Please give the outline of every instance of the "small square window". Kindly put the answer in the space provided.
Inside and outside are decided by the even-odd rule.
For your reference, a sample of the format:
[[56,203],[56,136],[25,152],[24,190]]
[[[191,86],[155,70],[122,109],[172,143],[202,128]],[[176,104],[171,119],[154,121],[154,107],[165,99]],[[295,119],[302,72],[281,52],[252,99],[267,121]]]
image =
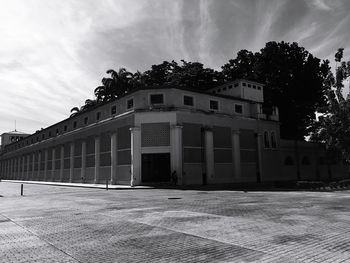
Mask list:
[[251,84],[248,84],[248,87],[251,87]]
[[221,92],[221,89],[218,89],[217,91],[218,93]]
[[256,85],[253,85],[253,89],[256,89]]
[[235,113],[242,114],[243,112],[243,106],[239,104],[235,104]]
[[162,104],[164,103],[164,99],[163,94],[151,94],[150,97],[150,103],[153,104]]
[[77,121],[74,121],[73,124],[73,128],[76,128],[77,126]]
[[245,84],[243,81],[242,86],[246,86],[246,82]]
[[224,91],[228,88],[224,87],[223,90]]
[[232,89],[232,85],[229,85],[228,88],[231,89]]
[[238,87],[239,85],[239,83],[235,83],[234,86],[234,87]]
[[130,109],[134,107],[134,103],[133,99],[129,99],[128,101],[127,99],[127,109]]
[[218,101],[214,100],[210,100],[210,109],[213,110],[218,110],[219,109],[219,105]]
[[64,126],[64,130],[66,133],[67,129],[67,125]]
[[100,120],[101,116],[101,112],[97,112],[96,115],[96,119],[97,121]]
[[183,100],[183,104],[186,106],[194,106],[194,101],[192,96],[188,96],[184,95]]
[[45,134],[42,134],[42,139],[45,139]]
[[116,106],[112,106],[111,109],[111,113],[112,115],[116,114]]
[[261,90],[261,86],[257,86],[257,89],[260,90]]
[[85,125],[88,124],[88,117],[85,117],[84,119],[84,123]]

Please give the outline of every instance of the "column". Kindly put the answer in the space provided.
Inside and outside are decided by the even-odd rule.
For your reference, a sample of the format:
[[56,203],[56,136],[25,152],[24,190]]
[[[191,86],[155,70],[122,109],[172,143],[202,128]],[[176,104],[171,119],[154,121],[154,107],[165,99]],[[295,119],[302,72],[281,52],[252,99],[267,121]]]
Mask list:
[[51,181],[54,181],[55,176],[55,172],[56,166],[55,168],[56,160],[56,148],[52,148],[52,160],[51,175]]
[[261,133],[257,133],[256,135],[257,153],[257,164],[256,171],[257,177],[257,181],[259,184],[262,180],[263,173],[262,172],[262,135]]
[[32,158],[32,167],[31,178],[29,179],[34,180],[34,175],[35,161],[35,153],[33,153]]
[[141,128],[139,127],[132,127],[134,128],[130,128],[131,136],[131,186],[135,186],[140,184],[141,182]]
[[13,158],[13,179],[16,180],[17,179],[16,176],[16,171],[17,165],[16,167],[17,163],[17,159],[15,158]]
[[86,174],[86,141],[84,141],[86,140],[82,141],[82,145],[81,148],[82,146],[81,154],[82,156],[81,155],[82,160],[81,171],[81,180],[83,184],[85,182]]
[[204,131],[205,149],[205,156],[206,178],[207,182],[203,182],[204,184],[208,182],[210,179],[214,178],[214,171],[215,173],[214,164],[214,153],[213,136],[213,132],[211,128],[207,127],[206,127]]
[[37,171],[37,180],[41,181],[40,180],[40,176],[41,178],[40,174],[41,168],[41,151],[38,151],[38,161],[37,168],[38,166]]
[[26,180],[29,180],[30,174],[29,176],[30,168],[30,156],[28,153],[27,158],[27,167]]
[[60,155],[60,182],[63,182],[64,168],[64,145],[61,146]]
[[183,154],[182,133],[182,126],[178,125],[173,125],[171,128],[171,173],[176,172],[177,180],[177,185],[182,185],[183,181]]
[[232,133],[232,140],[233,148],[232,146],[233,153],[233,157],[234,175],[236,180],[239,180],[241,176],[241,169],[240,150],[240,143],[239,130],[233,130]]
[[22,158],[22,179],[25,180],[25,155],[23,155]]
[[95,169],[94,178],[94,182],[96,185],[99,181],[100,159],[100,138],[101,137],[97,136],[95,138]]
[[70,143],[70,175],[69,182],[73,183],[74,173],[74,151],[75,145],[74,141]]
[[17,180],[21,180],[21,166],[20,168],[21,164],[21,157],[18,157],[17,160]]
[[45,149],[44,152],[44,181],[47,181],[48,161],[48,149]]
[[111,180],[111,184],[114,185],[116,184],[117,180],[117,133],[115,132],[114,131],[111,135]]

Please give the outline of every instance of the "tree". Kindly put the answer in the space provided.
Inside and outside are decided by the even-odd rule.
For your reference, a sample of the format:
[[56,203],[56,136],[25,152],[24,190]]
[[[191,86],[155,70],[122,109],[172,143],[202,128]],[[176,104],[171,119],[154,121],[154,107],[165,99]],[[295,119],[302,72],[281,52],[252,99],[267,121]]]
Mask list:
[[343,83],[350,75],[350,61],[346,62],[342,61],[344,48],[339,48],[335,55],[336,67],[335,74],[335,78],[331,71],[330,71],[324,83],[328,90],[327,95],[328,102],[327,105],[318,109],[322,116],[312,124],[313,132],[310,139],[313,141],[325,143],[327,151],[327,158],[333,160],[338,160],[342,158],[348,161],[350,160],[350,97],[344,98],[343,91],[344,86]]
[[297,43],[275,42],[268,42],[264,48],[255,53],[245,50],[238,52],[236,59],[232,59],[222,67],[222,72],[226,81],[242,78],[253,80],[265,84],[264,93],[265,108],[269,109],[272,105],[279,107],[281,126],[281,137],[288,139],[303,139],[309,132],[308,128],[315,118],[315,112],[317,108],[326,104],[325,96],[326,88],[323,83],[329,71],[329,61],[321,61],[315,57],[302,47],[299,47]]

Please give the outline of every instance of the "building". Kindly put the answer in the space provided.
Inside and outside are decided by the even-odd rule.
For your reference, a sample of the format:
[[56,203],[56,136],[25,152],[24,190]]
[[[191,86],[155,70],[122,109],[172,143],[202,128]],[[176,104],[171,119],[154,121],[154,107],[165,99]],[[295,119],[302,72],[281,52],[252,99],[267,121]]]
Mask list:
[[31,134],[26,134],[26,133],[15,130],[14,131],[8,132],[1,134],[1,140],[0,149],[6,145],[11,144],[11,143],[19,141],[30,135]]
[[293,142],[280,139],[278,109],[274,108],[268,116],[263,111],[263,84],[245,80],[237,80],[205,92],[176,88],[138,89],[119,98],[93,109],[71,117],[18,141],[5,146],[1,154],[1,176],[6,179],[37,180],[65,182],[77,182],[104,183],[137,185],[170,181],[171,173],[176,172],[179,185],[244,183],[302,180],[339,179],[347,176],[347,167],[341,163],[326,164],[323,147],[315,143],[298,142],[297,152]]

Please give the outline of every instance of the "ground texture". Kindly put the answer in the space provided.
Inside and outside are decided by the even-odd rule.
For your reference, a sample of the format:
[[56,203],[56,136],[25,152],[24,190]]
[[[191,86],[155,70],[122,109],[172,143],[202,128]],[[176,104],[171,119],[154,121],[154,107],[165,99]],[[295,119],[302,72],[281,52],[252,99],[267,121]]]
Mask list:
[[143,189],[131,190],[111,190],[35,185],[24,185],[24,196],[20,196],[20,184],[0,182],[0,257],[1,262],[138,262],[350,262],[350,191],[331,192],[253,192]]

